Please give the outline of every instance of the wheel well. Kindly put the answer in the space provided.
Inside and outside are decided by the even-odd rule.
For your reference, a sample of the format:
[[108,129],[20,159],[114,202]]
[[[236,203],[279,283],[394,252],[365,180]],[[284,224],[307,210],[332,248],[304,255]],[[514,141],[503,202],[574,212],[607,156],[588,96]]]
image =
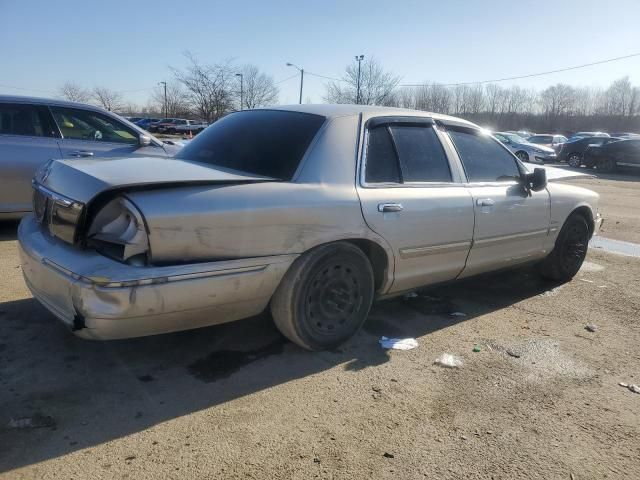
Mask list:
[[389,266],[388,258],[384,249],[376,243],[367,239],[351,239],[346,241],[358,247],[367,257],[371,263],[374,275],[374,285],[376,292],[384,284]]
[[595,227],[593,216],[590,208],[585,206],[581,206],[572,211],[571,214],[572,215],[576,214],[582,216],[586,221],[589,228],[590,236],[593,235],[594,229],[594,225]]
[[515,153],[516,157],[519,153],[523,153],[524,154],[528,157],[529,156],[528,152],[527,152],[524,150],[517,150]]

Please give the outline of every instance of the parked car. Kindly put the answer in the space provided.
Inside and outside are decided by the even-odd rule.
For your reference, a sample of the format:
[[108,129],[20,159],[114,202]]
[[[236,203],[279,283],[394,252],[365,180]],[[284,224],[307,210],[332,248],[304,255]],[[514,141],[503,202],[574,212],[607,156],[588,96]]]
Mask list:
[[161,119],[153,118],[143,118],[134,123],[141,128],[146,129],[144,130],[149,130],[149,128],[152,123],[156,123],[161,121]]
[[530,143],[526,140],[517,134],[505,132],[496,132],[493,136],[500,141],[522,161],[527,162],[541,164],[552,161],[556,161],[556,152],[551,148]]
[[551,148],[555,150],[558,145],[567,141],[567,137],[562,135],[554,134],[537,134],[532,136],[527,139],[530,143]]
[[195,134],[199,133],[209,126],[209,124],[202,121],[198,121],[188,120],[186,124],[177,125],[174,131],[179,134],[184,133],[190,133]]
[[597,146],[591,146],[585,151],[584,158],[584,163],[587,167],[591,167],[595,166],[599,171],[606,172],[610,172],[615,171],[618,166],[640,167],[640,138],[632,138],[613,142]]
[[587,137],[575,137],[562,144],[560,144],[557,157],[559,161],[565,162],[570,166],[575,168],[580,167],[583,163],[584,153],[589,147],[602,145],[611,142],[620,140],[619,138],[598,136],[591,136]]
[[51,162],[37,174],[34,185],[35,214],[22,220],[18,233],[23,275],[35,297],[80,337],[98,339],[122,338],[188,329],[236,320],[270,309],[277,326],[294,343],[311,350],[331,348],[351,337],[365,321],[374,298],[388,298],[423,286],[538,261],[543,274],[556,280],[568,280],[578,272],[587,252],[588,240],[600,227],[596,192],[552,181],[557,178],[585,175],[552,167],[529,169],[499,142],[472,123],[444,115],[408,110],[356,105],[297,105],[236,112],[220,119],[195,138],[172,159],[115,159],[104,162],[62,160]]
[[94,106],[59,100],[0,95],[0,174],[2,181],[0,192],[0,219],[17,218],[31,211],[31,180],[38,167],[50,159],[89,158],[124,156],[171,156],[179,150],[178,146],[167,145],[121,117]]
[[535,133],[523,130],[521,130],[519,131],[508,131],[505,133],[511,133],[519,135],[521,137],[526,140],[528,138],[534,135],[534,134]]
[[[569,140],[581,138],[592,137],[607,137],[611,136],[607,133],[603,132],[577,132],[570,136]],[[619,135],[615,135],[613,136],[617,136]]]
[[150,131],[160,133],[164,133],[171,134],[176,133],[176,127],[184,125],[189,125],[196,122],[192,120],[173,118],[169,119],[167,118],[162,120],[159,122],[149,124]]

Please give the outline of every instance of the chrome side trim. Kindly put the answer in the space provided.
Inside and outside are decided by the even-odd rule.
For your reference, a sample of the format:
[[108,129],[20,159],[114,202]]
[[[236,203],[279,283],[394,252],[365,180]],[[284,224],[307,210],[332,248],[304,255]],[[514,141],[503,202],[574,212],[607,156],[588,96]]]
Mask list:
[[501,236],[489,237],[474,240],[474,246],[479,245],[477,246],[495,245],[509,242],[515,240],[519,240],[533,238],[540,236],[540,237],[548,235],[548,229],[540,229],[542,230],[537,230]]
[[413,258],[435,254],[449,253],[462,250],[469,250],[472,242],[470,241],[457,242],[444,244],[421,246],[403,248],[399,249],[400,257],[404,259]]

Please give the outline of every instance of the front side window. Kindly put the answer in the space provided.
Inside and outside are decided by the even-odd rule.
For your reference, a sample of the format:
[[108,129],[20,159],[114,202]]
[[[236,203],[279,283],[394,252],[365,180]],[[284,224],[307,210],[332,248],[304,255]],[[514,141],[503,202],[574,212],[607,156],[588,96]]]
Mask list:
[[464,167],[469,182],[498,182],[518,180],[521,175],[515,159],[510,153],[495,140],[488,135],[473,130],[452,128],[449,133]]
[[110,117],[94,111],[60,107],[53,107],[50,108],[64,138],[105,142],[131,144],[131,145],[138,144],[139,140],[136,132],[118,121]]
[[0,134],[11,135],[46,137],[50,137],[54,136],[50,123],[47,119],[47,115],[44,107],[38,107],[34,105],[6,103],[0,104]]
[[253,110],[233,113],[219,120],[180,150],[176,157],[227,169],[284,180],[291,180],[309,146],[325,121],[325,117],[319,115],[288,111],[268,110]]
[[529,142],[531,143],[538,144],[551,144],[553,140],[553,136],[538,135],[537,136],[533,136],[529,138]]

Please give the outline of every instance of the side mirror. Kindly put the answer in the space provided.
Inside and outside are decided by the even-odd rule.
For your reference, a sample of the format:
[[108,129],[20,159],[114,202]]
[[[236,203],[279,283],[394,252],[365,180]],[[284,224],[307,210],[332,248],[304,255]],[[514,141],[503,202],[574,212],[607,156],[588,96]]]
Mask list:
[[547,181],[546,170],[543,168],[535,168],[533,172],[525,174],[525,189],[536,192],[544,189],[547,185]]
[[141,147],[145,147],[150,145],[151,143],[151,139],[148,135],[142,134],[140,134],[139,137],[139,146]]

